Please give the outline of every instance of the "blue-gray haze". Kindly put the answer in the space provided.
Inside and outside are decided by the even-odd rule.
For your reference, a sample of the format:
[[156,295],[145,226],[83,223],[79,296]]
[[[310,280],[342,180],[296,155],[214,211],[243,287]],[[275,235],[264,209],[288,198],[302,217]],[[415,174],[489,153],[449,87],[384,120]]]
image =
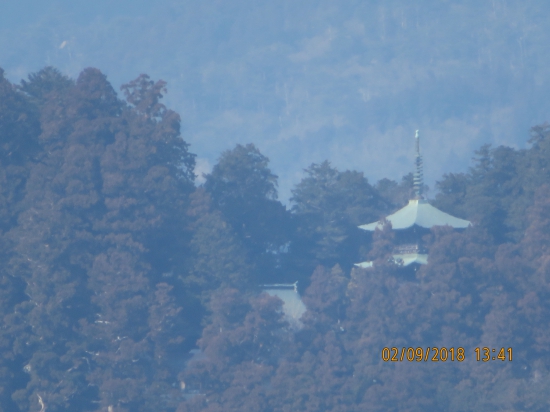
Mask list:
[[446,0],[298,1],[263,2],[246,0],[159,0],[77,1],[4,0],[0,17],[0,65],[13,83],[49,64],[74,77],[86,66],[101,68],[116,88],[143,73],[168,82],[167,105],[181,114],[184,138],[192,144],[191,150],[198,155],[198,174],[209,170],[221,152],[239,143],[254,142],[271,160],[272,170],[279,175],[280,198],[285,201],[307,165],[327,159],[340,169],[362,170],[371,182],[386,177],[395,179],[412,170],[414,129],[421,129],[427,182],[432,186],[446,172],[465,171],[473,153],[483,142],[524,147],[530,126],[549,120],[549,91],[550,3],[530,0]]

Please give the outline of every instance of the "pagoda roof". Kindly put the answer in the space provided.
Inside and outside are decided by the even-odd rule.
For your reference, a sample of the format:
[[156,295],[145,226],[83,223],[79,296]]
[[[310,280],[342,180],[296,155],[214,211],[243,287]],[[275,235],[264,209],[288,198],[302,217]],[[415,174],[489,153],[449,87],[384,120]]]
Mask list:
[[[423,228],[430,229],[435,226],[450,226],[456,229],[462,229],[466,228],[471,224],[469,221],[452,216],[436,208],[423,199],[411,199],[406,206],[385,218],[392,223],[392,229],[399,230],[407,229],[414,226],[418,226]],[[373,231],[377,228],[382,229],[382,221],[378,221],[372,223],[359,226],[362,230]]]

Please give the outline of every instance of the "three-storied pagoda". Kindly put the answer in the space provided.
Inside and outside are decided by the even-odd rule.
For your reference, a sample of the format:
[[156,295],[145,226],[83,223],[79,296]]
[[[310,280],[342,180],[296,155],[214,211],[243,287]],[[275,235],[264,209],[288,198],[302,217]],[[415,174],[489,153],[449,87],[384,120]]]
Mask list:
[[[404,207],[385,218],[392,224],[392,228],[396,233],[397,246],[393,249],[393,258],[395,262],[407,266],[414,264],[418,265],[427,264],[428,258],[428,252],[422,244],[422,236],[428,233],[432,227],[448,225],[455,229],[464,229],[471,225],[469,221],[457,218],[439,210],[427,202],[423,195],[423,166],[420,151],[419,133],[417,129],[415,137],[416,145],[416,156],[415,161],[416,169],[414,175],[414,187],[415,197]],[[359,226],[360,229],[373,232],[378,228],[382,229],[382,220]],[[363,268],[372,267],[372,261],[355,264]]]

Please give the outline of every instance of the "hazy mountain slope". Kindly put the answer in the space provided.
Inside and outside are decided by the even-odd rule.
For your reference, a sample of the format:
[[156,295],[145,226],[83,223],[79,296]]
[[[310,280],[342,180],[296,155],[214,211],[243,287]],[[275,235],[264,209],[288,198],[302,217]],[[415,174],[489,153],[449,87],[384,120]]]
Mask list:
[[397,178],[411,169],[414,128],[422,129],[427,179],[430,186],[443,172],[465,170],[472,151],[485,142],[522,146],[530,126],[545,121],[550,106],[546,98],[550,76],[547,72],[549,36],[547,32],[550,6],[543,2],[514,0],[470,1],[418,1],[416,5],[400,0],[358,2],[301,2],[281,1],[271,5],[242,0],[226,2],[208,0],[180,2],[164,0],[153,3],[123,0],[112,7],[109,2],[58,2],[48,7],[37,1],[21,2],[0,16],[0,64],[13,82],[48,63],[75,77],[84,66],[100,67],[116,86],[144,72],[168,82],[167,105],[182,115],[185,137],[199,157],[198,170],[208,170],[222,151],[240,143],[254,142],[271,160],[273,171],[280,176],[281,197],[286,200],[290,189],[310,163],[330,159],[336,167],[362,170],[372,181],[384,177]]

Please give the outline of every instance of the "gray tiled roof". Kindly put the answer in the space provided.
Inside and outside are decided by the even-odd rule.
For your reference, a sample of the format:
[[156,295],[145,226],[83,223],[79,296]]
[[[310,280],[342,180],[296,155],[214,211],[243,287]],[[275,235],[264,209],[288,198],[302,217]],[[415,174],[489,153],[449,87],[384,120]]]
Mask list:
[[282,309],[286,319],[295,329],[300,329],[302,325],[300,321],[301,316],[305,313],[306,307],[301,298],[297,290],[297,283],[293,284],[283,284],[263,285],[263,291],[271,296],[275,296],[279,298],[283,301],[283,305]]

